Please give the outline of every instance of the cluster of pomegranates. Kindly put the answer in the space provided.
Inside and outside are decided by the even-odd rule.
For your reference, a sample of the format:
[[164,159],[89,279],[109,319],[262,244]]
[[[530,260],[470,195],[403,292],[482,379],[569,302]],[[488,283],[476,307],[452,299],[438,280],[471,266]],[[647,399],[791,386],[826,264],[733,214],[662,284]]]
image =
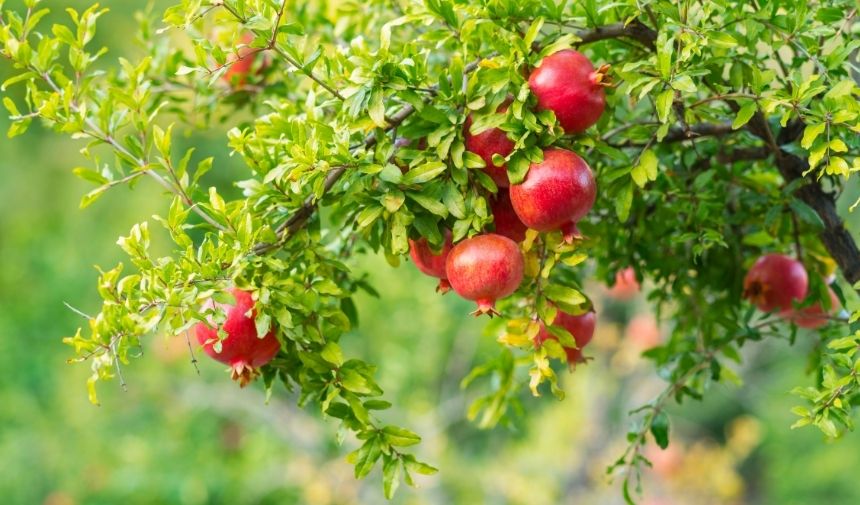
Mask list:
[[[464,124],[464,141],[466,149],[478,155],[485,163],[484,169],[500,189],[490,200],[495,230],[452,244],[450,231],[441,250],[433,251],[425,238],[410,241],[410,254],[415,264],[423,273],[440,279],[438,290],[443,292],[452,289],[462,297],[477,302],[477,314],[495,314],[494,302],[515,292],[523,279],[523,257],[518,244],[523,241],[529,228],[541,232],[561,231],[568,242],[579,234],[575,224],[589,212],[596,199],[596,182],[590,167],[580,156],[569,150],[553,147],[545,149],[541,163],[532,163],[523,181],[517,184],[510,184],[505,164],[495,165],[494,158],[505,158],[513,152],[515,144],[500,127],[476,133],[471,132],[473,121],[470,115]],[[598,121],[605,107],[602,72],[596,70],[585,56],[573,50],[563,50],[548,56],[529,76],[530,89],[537,99],[539,110],[552,110],[566,133],[580,133]],[[559,312],[553,324],[564,328],[574,335],[579,348],[565,348],[570,364],[582,361],[581,348],[592,339],[596,318],[593,310],[580,315]],[[533,342],[539,347],[545,340],[555,338],[543,326]],[[496,111],[506,112],[509,101],[502,104]]]
[[[829,313],[819,301],[800,309],[794,309],[794,303],[806,301],[808,294],[808,273],[801,262],[781,254],[768,254],[758,258],[748,272],[744,280],[744,297],[752,302],[760,310],[764,312],[777,311],[778,315],[804,328],[816,329],[828,323]],[[831,312],[839,307],[839,301],[832,289],[828,286]]]
[[[543,233],[561,230],[568,241],[578,234],[576,224],[593,206],[596,196],[596,185],[593,173],[585,161],[573,151],[551,147],[544,150],[542,163],[532,163],[524,180],[511,186],[504,164],[498,167],[492,162],[495,155],[506,157],[514,151],[514,144],[503,130],[494,128],[475,134],[471,133],[472,117],[467,117],[464,134],[466,148],[481,157],[486,163],[485,169],[501,190],[491,201],[495,230],[454,243],[448,230],[442,250],[433,250],[425,238],[410,241],[410,254],[417,267],[426,274],[440,279],[438,290],[443,292],[452,289],[461,296],[478,304],[477,314],[494,313],[495,300],[511,295],[523,280],[524,260],[519,245],[525,238],[528,227]],[[580,133],[598,121],[606,105],[602,84],[603,70],[596,71],[586,57],[574,50],[563,50],[547,57],[529,76],[529,85],[537,100],[539,110],[552,110],[566,133]],[[220,328],[227,337],[220,339],[214,322],[199,323],[195,328],[196,338],[206,354],[231,367],[233,376],[243,386],[255,378],[259,367],[271,361],[279,351],[280,345],[273,330],[261,337],[255,326],[254,303],[250,292],[234,289],[235,305],[211,304],[225,313],[226,318]],[[553,324],[569,330],[578,344],[576,348],[564,348],[571,365],[583,361],[582,348],[593,338],[596,314],[591,310],[583,314],[574,315],[558,311]],[[244,83],[253,66],[254,50],[244,47],[231,58],[232,64],[223,79],[236,85]],[[537,346],[554,337],[543,325],[533,342]],[[509,104],[504,104],[498,111],[504,112]]]

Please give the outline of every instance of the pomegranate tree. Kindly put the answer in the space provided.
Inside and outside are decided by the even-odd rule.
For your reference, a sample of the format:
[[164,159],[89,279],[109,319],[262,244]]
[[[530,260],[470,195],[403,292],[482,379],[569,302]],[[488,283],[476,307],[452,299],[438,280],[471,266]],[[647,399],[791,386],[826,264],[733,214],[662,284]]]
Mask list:
[[606,67],[596,71],[586,56],[576,50],[562,50],[544,58],[539,67],[532,72],[528,79],[529,87],[537,99],[539,108],[553,111],[559,123],[566,133],[581,133],[597,122],[605,109],[604,83]]
[[246,84],[257,60],[257,56],[260,50],[249,46],[254,39],[253,35],[249,34],[244,34],[241,40],[244,45],[234,52],[230,53],[227,57],[227,71],[223,74],[222,79],[232,86],[239,88]]
[[805,268],[799,261],[781,254],[767,254],[757,259],[748,272],[744,280],[744,297],[748,299],[763,312],[769,312],[777,310],[782,312],[791,310],[794,301],[800,302],[806,298],[808,286],[808,277]]
[[447,276],[453,290],[466,299],[475,301],[478,305],[475,315],[486,314],[492,315],[498,314],[494,307],[496,300],[511,295],[519,286],[523,277],[523,257],[516,243],[509,238],[496,234],[484,234],[462,241],[453,248],[448,256],[446,268]]
[[[263,337],[258,334],[255,322],[256,313],[251,293],[233,288],[231,292],[235,299],[235,305],[221,304],[210,300],[210,307],[225,314],[226,318],[220,327],[216,328],[210,323],[198,323],[195,327],[196,338],[206,354],[218,361],[230,366],[232,378],[243,387],[260,375],[257,368],[270,362],[281,349],[273,327]],[[219,337],[219,329],[227,334],[222,341]]]

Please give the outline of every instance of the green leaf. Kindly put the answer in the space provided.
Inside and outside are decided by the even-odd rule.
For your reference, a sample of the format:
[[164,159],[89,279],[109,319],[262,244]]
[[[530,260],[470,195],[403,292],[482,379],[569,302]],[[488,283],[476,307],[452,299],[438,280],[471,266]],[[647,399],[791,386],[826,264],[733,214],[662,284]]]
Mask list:
[[668,89],[659,94],[656,99],[656,109],[659,121],[663,123],[667,121],[672,108],[675,91]]
[[402,472],[402,464],[399,457],[387,456],[386,455],[383,466],[383,480],[384,494],[387,499],[392,499],[398,488],[400,483]]
[[445,218],[448,216],[448,209],[445,204],[435,199],[419,193],[409,192],[407,196],[414,201],[435,215]]
[[344,358],[340,347],[335,342],[327,342],[326,344],[320,352],[320,357],[324,359],[326,362],[330,363],[336,367],[340,367],[344,363]]
[[426,182],[433,179],[443,172],[444,172],[447,166],[444,162],[438,161],[429,161],[415,168],[410,170],[403,176],[402,181],[407,184],[417,184]]
[[757,109],[757,104],[754,102],[749,102],[742,106],[738,112],[732,124],[732,129],[736,130],[742,127],[749,122],[755,113]]
[[634,181],[640,188],[644,187],[647,182],[656,180],[658,164],[658,159],[655,153],[650,148],[641,154],[639,162],[631,171],[631,175]]
[[384,434],[386,441],[392,445],[404,447],[418,444],[421,440],[420,436],[411,431],[404,428],[388,425],[381,430]]
[[558,303],[564,304],[568,306],[578,306],[586,302],[585,296],[579,291],[573,288],[557,284],[550,284],[544,287],[544,293],[548,299]]
[[633,183],[628,183],[621,187],[615,197],[615,208],[617,217],[621,221],[626,221],[629,217],[630,210],[632,205],[633,193]]
[[669,444],[669,419],[665,412],[661,411],[655,415],[650,427],[650,431],[654,438],[658,446],[662,449],[666,449]]
[[808,150],[812,146],[814,142],[820,134],[824,132],[826,126],[823,122],[819,124],[811,124],[807,125],[804,131],[801,141],[801,147]]
[[801,220],[813,226],[817,229],[820,230],[824,228],[824,223],[818,213],[805,203],[797,199],[792,199],[789,203],[790,207]]

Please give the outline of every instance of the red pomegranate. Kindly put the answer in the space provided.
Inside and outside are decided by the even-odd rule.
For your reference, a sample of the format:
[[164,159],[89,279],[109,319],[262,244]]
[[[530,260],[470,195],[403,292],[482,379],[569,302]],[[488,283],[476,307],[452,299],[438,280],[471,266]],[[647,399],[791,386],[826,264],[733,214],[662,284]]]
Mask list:
[[[491,128],[475,134],[471,134],[472,116],[466,118],[464,126],[464,143],[467,150],[476,154],[482,158],[486,165],[484,170],[494,181],[498,187],[505,188],[509,186],[509,181],[506,169],[506,163],[496,167],[493,161],[493,156],[497,154],[503,157],[507,156],[513,151],[515,143],[507,137],[507,133],[499,128]],[[502,113],[507,111],[510,101],[508,100],[498,107],[497,112]]]
[[607,292],[607,296],[613,299],[623,301],[629,300],[636,296],[640,290],[640,285],[636,278],[636,271],[631,267],[627,267],[616,272],[615,283]]
[[[558,311],[553,323],[555,326],[560,326],[570,332],[577,344],[577,348],[563,347],[567,356],[567,360],[570,365],[574,365],[585,361],[582,352],[583,348],[592,340],[594,334],[596,323],[596,313],[592,310],[582,314],[574,316],[564,312]],[[548,332],[542,324],[539,333],[535,336],[534,341],[535,346],[539,347],[548,339],[556,340],[558,338]]]
[[502,190],[494,198],[490,200],[491,209],[494,219],[495,233],[506,237],[516,242],[521,242],[525,239],[527,228],[520,220],[513,209],[508,191]]
[[445,293],[450,289],[450,285],[446,277],[446,261],[453,246],[451,238],[451,232],[446,230],[445,235],[446,241],[441,250],[437,252],[434,252],[427,240],[423,237],[417,240],[409,239],[410,251],[410,255],[417,268],[426,275],[440,279],[437,289],[438,292]]
[[487,313],[491,316],[497,313],[494,308],[495,301],[511,294],[517,289],[523,278],[524,259],[516,243],[509,238],[496,234],[484,234],[465,240],[454,246],[448,256],[446,267],[447,277],[454,291],[466,299],[476,301],[479,308],[472,314],[477,315]]
[[542,232],[553,231],[580,220],[592,207],[596,198],[596,184],[592,171],[582,158],[570,151],[556,148],[544,150],[544,160],[540,163],[532,163],[523,182],[510,186],[510,196],[513,208],[522,222],[528,227]]
[[810,306],[788,314],[786,317],[798,326],[803,328],[814,329],[820,328],[828,323],[830,314],[837,310],[840,305],[838,298],[832,289],[828,286],[828,291],[830,299],[830,310],[825,311],[820,301]]
[[207,323],[198,323],[195,328],[196,338],[206,354],[218,361],[231,366],[232,376],[243,387],[256,378],[259,373],[257,368],[271,361],[281,348],[273,328],[262,338],[256,333],[254,303],[250,292],[232,288],[231,292],[236,300],[235,305],[220,304],[210,301],[210,307],[215,307],[226,314],[226,319],[223,324],[223,329],[227,335],[221,342],[220,352],[215,349],[215,345],[219,340],[218,331]]
[[625,339],[631,342],[634,347],[640,350],[648,350],[661,344],[661,335],[657,320],[653,314],[649,313],[644,313],[637,315],[630,320],[625,331]]
[[[244,45],[237,50],[229,54],[227,58],[227,69],[221,78],[228,83],[236,87],[241,87],[245,85],[252,70],[257,56],[261,52],[259,49],[250,47],[249,44],[254,41],[254,36],[248,33],[243,36],[241,41]],[[266,62],[262,64],[265,66]]]
[[566,133],[581,133],[597,122],[605,109],[604,78],[607,67],[603,67],[597,72],[590,61],[581,53],[570,49],[557,52],[543,59],[539,67],[533,71],[529,77],[529,87],[538,100],[538,107],[543,110],[550,110],[554,112],[559,123]]
[[749,270],[744,280],[744,291],[743,296],[748,299],[763,312],[770,312],[776,310],[782,312],[791,310],[793,300],[801,301],[806,298],[808,286],[807,272],[801,263],[787,256],[779,254],[768,254],[759,258]]

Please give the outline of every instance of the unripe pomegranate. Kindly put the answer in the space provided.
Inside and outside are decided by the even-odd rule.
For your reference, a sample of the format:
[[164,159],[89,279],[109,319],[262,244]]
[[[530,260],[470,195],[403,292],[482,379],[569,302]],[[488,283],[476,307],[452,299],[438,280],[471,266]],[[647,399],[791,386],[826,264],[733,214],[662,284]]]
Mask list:
[[538,107],[543,110],[552,110],[566,133],[581,133],[597,122],[605,109],[604,81],[606,66],[596,72],[590,61],[581,53],[570,49],[557,52],[543,59],[539,67],[532,72],[529,78],[529,87],[538,100]]
[[555,148],[545,150],[542,163],[532,163],[523,182],[510,186],[510,196],[513,208],[522,222],[528,227],[542,232],[553,231],[580,220],[593,206],[596,196],[596,184],[592,171],[582,158],[571,151]]
[[[556,326],[560,326],[570,332],[577,344],[577,348],[563,347],[567,356],[567,360],[570,365],[574,365],[578,363],[584,362],[582,351],[585,346],[592,340],[594,334],[596,323],[596,313],[592,310],[582,314],[574,316],[564,312],[558,311],[553,323]],[[545,326],[542,324],[539,332],[534,339],[534,343],[536,347],[540,347],[547,339],[556,340],[558,338],[549,333]]]
[[837,310],[840,306],[838,298],[832,289],[828,286],[828,291],[830,299],[830,311],[825,311],[820,301],[808,307],[790,313],[786,317],[798,326],[803,328],[814,329],[820,328],[828,323],[830,314]]
[[[464,125],[464,143],[467,150],[476,154],[484,160],[485,164],[484,171],[492,178],[498,187],[505,188],[509,186],[509,181],[506,169],[506,163],[496,167],[492,159],[495,154],[506,157],[513,151],[515,143],[507,137],[507,133],[499,128],[490,128],[474,135],[470,131],[472,123],[472,116],[468,115]],[[496,111],[502,113],[507,111],[510,101],[505,101]]]
[[243,388],[259,374],[257,368],[271,361],[281,348],[273,328],[262,338],[256,333],[254,303],[250,292],[232,288],[231,292],[236,300],[236,305],[220,304],[210,301],[210,306],[226,313],[226,319],[223,324],[223,329],[227,336],[220,342],[221,348],[219,353],[214,346],[219,340],[218,331],[207,323],[198,323],[195,328],[196,338],[206,354],[218,361],[229,365],[232,370],[232,378],[238,381]]
[[808,286],[807,272],[801,263],[787,256],[779,254],[768,254],[759,258],[749,270],[744,280],[744,291],[743,296],[748,299],[763,312],[770,312],[776,310],[782,312],[791,310],[793,300],[801,301],[806,298]]
[[610,298],[621,301],[629,300],[636,296],[640,290],[640,285],[636,278],[636,271],[631,267],[627,267],[616,272],[615,283],[609,290],[607,294]]
[[525,239],[527,228],[520,220],[513,209],[508,191],[504,190],[498,193],[495,198],[490,200],[491,209],[494,219],[495,233],[506,237],[516,242],[521,242]]
[[453,246],[451,238],[451,232],[446,230],[445,236],[446,240],[442,248],[438,253],[433,251],[425,237],[417,240],[409,239],[410,251],[410,255],[417,268],[426,275],[440,279],[437,289],[438,292],[445,293],[450,289],[450,285],[446,277],[446,261]]
[[478,309],[472,314],[477,315],[485,313],[492,315],[497,314],[494,308],[495,300],[511,295],[522,282],[524,262],[523,257],[516,243],[509,238],[496,234],[483,234],[460,242],[449,253],[446,266],[447,277],[454,291],[464,298],[478,302]]

